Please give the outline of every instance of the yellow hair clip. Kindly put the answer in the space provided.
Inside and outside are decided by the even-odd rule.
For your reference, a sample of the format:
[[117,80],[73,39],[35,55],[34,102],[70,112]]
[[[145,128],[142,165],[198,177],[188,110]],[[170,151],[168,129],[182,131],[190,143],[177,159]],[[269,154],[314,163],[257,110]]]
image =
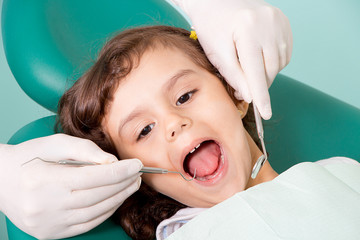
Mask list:
[[192,39],[197,40],[197,35],[195,31],[193,30],[192,29],[190,36],[188,36]]

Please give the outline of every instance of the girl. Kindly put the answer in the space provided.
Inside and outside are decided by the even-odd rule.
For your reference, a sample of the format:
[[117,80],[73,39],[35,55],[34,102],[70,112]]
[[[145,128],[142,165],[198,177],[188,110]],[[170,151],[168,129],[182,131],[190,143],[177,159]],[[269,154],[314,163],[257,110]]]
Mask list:
[[59,121],[65,133],[92,140],[104,150],[116,155],[119,159],[138,158],[148,167],[159,167],[174,171],[179,171],[190,178],[196,173],[195,181],[186,182],[177,174],[156,175],[152,174],[144,174],[141,189],[122,204],[113,218],[118,222],[133,239],[154,239],[157,225],[162,221],[174,215],[178,210],[187,207],[208,208],[230,197],[234,194],[261,183],[274,179],[277,175],[267,161],[254,181],[250,176],[252,167],[262,153],[253,139],[254,133],[254,121],[247,113],[250,105],[234,98],[233,91],[207,59],[198,41],[186,30],[165,26],[153,26],[127,30],[114,37],[104,46],[96,62],[62,97],[59,104]]

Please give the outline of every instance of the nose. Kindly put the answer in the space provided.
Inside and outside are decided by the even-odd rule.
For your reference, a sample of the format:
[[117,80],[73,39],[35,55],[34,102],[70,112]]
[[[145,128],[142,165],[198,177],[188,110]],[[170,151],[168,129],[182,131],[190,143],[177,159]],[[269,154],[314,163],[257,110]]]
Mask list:
[[171,142],[171,141],[175,141],[176,139],[181,133],[183,131],[191,126],[192,122],[188,117],[186,117],[176,114],[171,114],[167,117],[166,122],[166,139]]

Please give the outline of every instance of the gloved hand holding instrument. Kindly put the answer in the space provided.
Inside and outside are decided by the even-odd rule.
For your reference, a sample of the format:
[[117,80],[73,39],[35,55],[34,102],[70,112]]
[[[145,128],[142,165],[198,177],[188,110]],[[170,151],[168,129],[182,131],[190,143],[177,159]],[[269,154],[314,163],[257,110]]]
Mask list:
[[[113,214],[116,209],[131,195],[138,190],[141,182],[139,171],[143,164],[137,159],[118,161],[116,157],[103,151],[91,141],[73,137],[63,134],[57,134],[32,140],[16,145],[0,145],[0,166],[1,170],[0,179],[0,210],[17,226],[29,234],[41,239],[65,238],[85,232],[100,224]],[[70,167],[66,165],[51,164],[36,160],[36,156],[51,162],[78,160],[86,162],[98,163],[98,165],[82,167]]]
[[268,89],[272,83],[276,75],[289,63],[292,52],[292,34],[288,18],[278,8],[274,7],[262,0],[171,0],[176,4],[187,14],[192,22],[193,27],[203,48],[209,59],[225,79],[236,91],[236,97],[240,100],[242,99],[249,103],[252,101],[257,107],[261,116],[265,119],[270,119],[272,115],[270,100]]

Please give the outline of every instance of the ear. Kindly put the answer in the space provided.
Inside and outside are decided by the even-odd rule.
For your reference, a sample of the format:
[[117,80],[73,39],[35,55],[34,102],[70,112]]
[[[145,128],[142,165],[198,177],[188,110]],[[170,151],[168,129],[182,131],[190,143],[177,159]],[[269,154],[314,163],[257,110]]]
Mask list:
[[244,118],[245,117],[247,113],[249,108],[249,104],[243,100],[239,101],[236,104],[236,106],[240,114],[241,114],[241,118]]

